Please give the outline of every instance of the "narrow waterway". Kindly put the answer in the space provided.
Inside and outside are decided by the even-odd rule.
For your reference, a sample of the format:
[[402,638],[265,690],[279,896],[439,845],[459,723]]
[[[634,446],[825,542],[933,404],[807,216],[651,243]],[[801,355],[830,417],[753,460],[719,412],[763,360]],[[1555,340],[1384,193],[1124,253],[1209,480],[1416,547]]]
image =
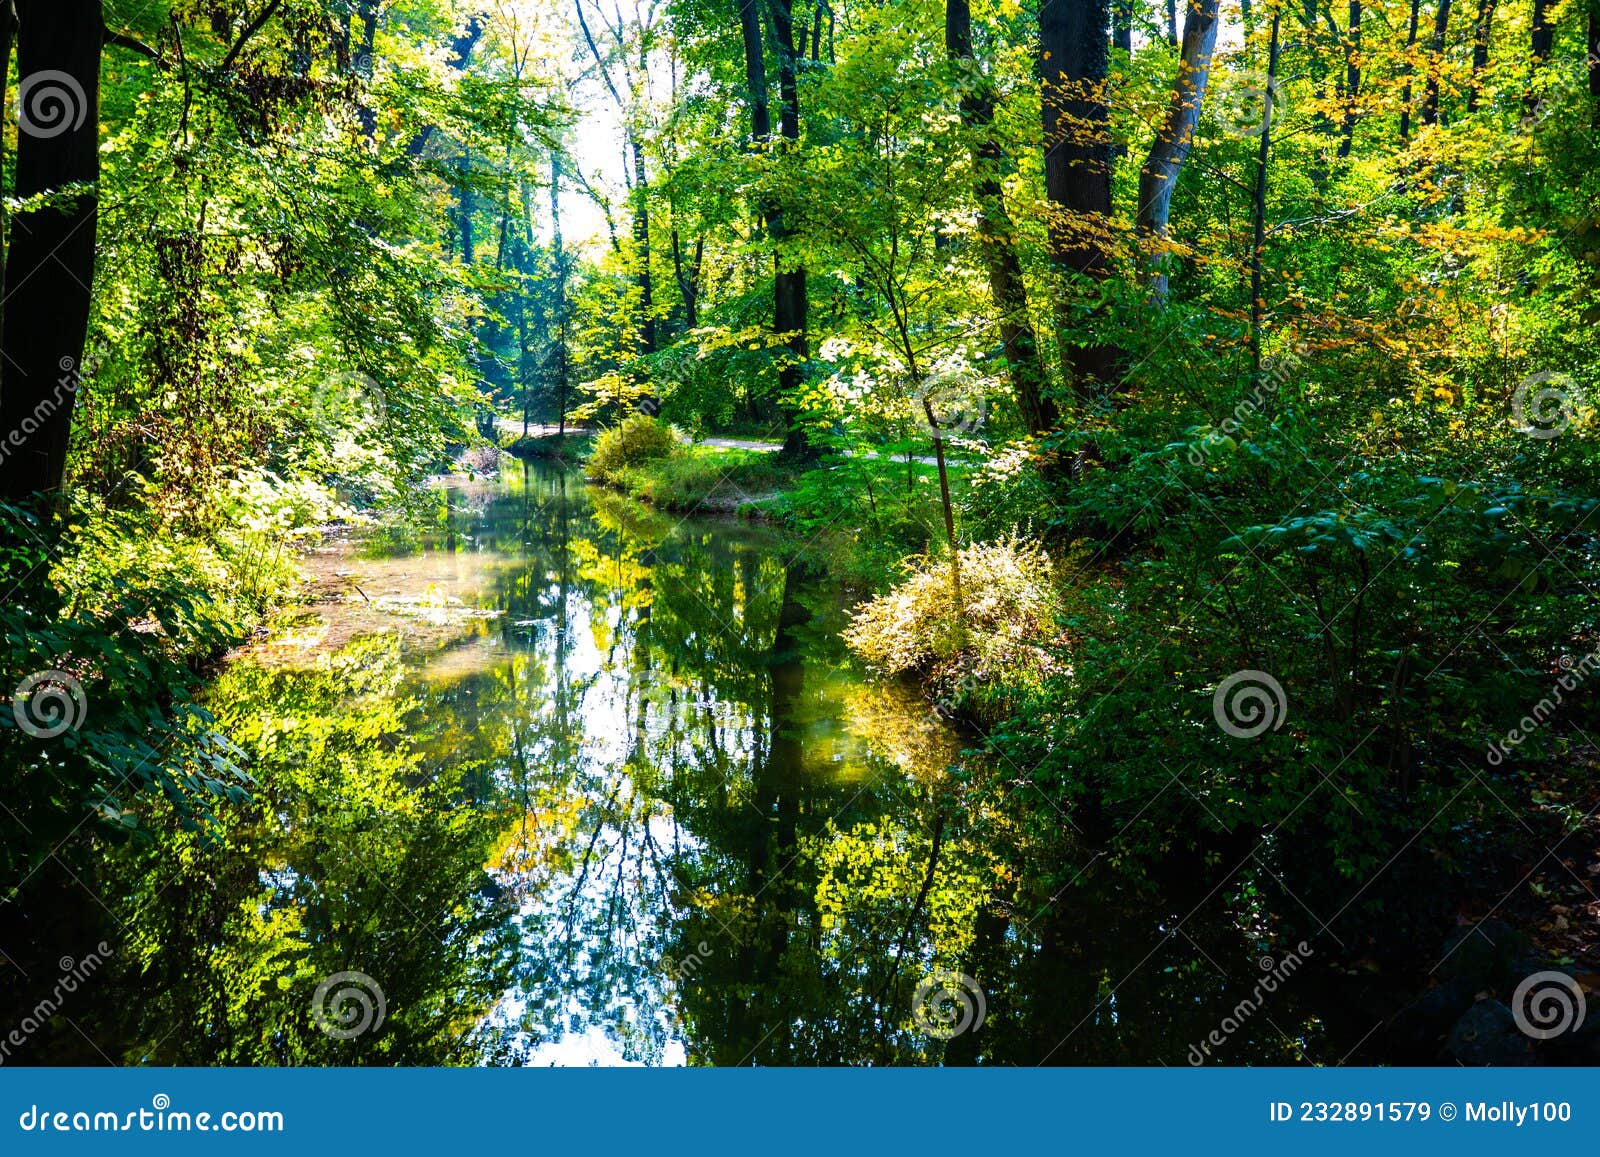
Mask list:
[[[56,952],[80,960],[103,944],[105,964],[19,1055],[48,1062],[393,1064],[1182,1063],[1263,976],[1257,906],[1246,888],[1213,894],[1197,879],[1160,892],[1083,848],[1018,769],[985,766],[910,687],[871,682],[851,666],[837,637],[849,608],[820,547],[731,520],[670,517],[585,485],[578,473],[515,463],[501,482],[454,485],[442,528],[413,539],[372,537],[322,560],[322,604],[229,666],[209,704],[259,780],[253,803],[221,813],[208,831],[184,831],[157,808],[142,838],[103,842],[88,866],[46,868],[30,886],[30,911],[54,910],[26,955],[47,981]],[[1306,979],[1229,1025],[1219,1060],[1338,1060]]]

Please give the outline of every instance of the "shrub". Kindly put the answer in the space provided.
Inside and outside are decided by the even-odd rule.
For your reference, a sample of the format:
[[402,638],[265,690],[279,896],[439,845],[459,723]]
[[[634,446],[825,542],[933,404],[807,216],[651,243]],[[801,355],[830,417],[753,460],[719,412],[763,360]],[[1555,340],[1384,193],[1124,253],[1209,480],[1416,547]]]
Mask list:
[[586,465],[586,473],[596,481],[614,485],[619,483],[626,468],[643,462],[672,457],[682,452],[682,448],[672,428],[655,418],[637,413],[600,434]]
[[768,500],[787,483],[790,476],[771,453],[698,447],[670,458],[653,460],[627,470],[622,483],[630,494],[662,509],[719,513],[734,513]]
[[914,673],[929,679],[941,697],[962,703],[979,684],[1013,687],[1042,677],[1062,666],[1056,656],[1059,602],[1050,561],[1036,544],[1012,541],[970,545],[959,553],[963,611],[959,625],[952,611],[954,595],[948,558],[922,556],[910,561],[907,577],[889,592],[867,602],[856,611],[844,635],[850,648],[871,667],[885,674]]

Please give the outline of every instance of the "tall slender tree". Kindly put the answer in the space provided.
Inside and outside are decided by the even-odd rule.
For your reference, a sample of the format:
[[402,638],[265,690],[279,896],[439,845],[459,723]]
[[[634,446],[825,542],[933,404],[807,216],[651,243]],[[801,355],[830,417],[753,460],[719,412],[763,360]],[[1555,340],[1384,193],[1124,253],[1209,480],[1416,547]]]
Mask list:
[[[774,323],[777,333],[787,335],[788,354],[779,370],[779,386],[783,401],[789,404],[802,382],[808,355],[808,301],[807,272],[803,263],[784,250],[794,231],[780,205],[770,214],[770,234],[777,248],[774,288]],[[779,132],[784,151],[791,156],[798,147],[800,135],[800,115],[798,61],[795,45],[792,0],[767,0],[778,62]],[[791,420],[782,451],[790,457],[809,454],[803,427]]]
[[1421,122],[1426,126],[1440,123],[1440,97],[1441,73],[1447,42],[1448,26],[1453,0],[1438,0],[1435,16],[1434,32],[1430,46],[1428,68]]
[[1165,301],[1168,289],[1167,256],[1162,252],[1168,240],[1171,199],[1178,178],[1192,146],[1211,69],[1219,25],[1219,0],[1193,0],[1185,21],[1179,67],[1166,119],[1157,133],[1140,173],[1136,223],[1142,243],[1150,247],[1149,289],[1156,300]]
[[1030,432],[1038,435],[1056,425],[1056,406],[1047,393],[1047,379],[1030,317],[1021,263],[1013,239],[1016,230],[1005,205],[999,173],[1006,157],[993,131],[995,100],[992,83],[976,60],[973,48],[969,0],[947,0],[945,39],[960,94],[959,106],[964,125],[973,136],[971,149],[979,213],[978,228],[1008,370],[1018,407]]
[[1337,154],[1341,159],[1349,157],[1353,148],[1355,127],[1359,115],[1362,79],[1362,32],[1361,27],[1362,9],[1361,0],[1349,0],[1345,48],[1346,58],[1345,106],[1341,129],[1341,140]]

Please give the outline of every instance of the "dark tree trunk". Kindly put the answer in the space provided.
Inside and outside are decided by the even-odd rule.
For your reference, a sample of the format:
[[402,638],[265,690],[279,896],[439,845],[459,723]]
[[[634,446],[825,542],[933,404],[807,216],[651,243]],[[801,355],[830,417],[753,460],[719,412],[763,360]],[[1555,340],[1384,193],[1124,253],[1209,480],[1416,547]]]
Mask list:
[[1531,27],[1531,57],[1536,66],[1548,60],[1552,54],[1554,39],[1554,27],[1549,18],[1550,0],[1534,0]]
[[1352,151],[1355,126],[1357,120],[1362,77],[1360,62],[1361,44],[1361,0],[1349,0],[1348,11],[1348,27],[1346,49],[1346,109],[1342,124],[1342,137],[1337,156],[1347,158]]
[[1593,102],[1593,126],[1600,131],[1600,0],[1590,0],[1587,24],[1587,60],[1588,90]]
[[1251,263],[1250,340],[1253,384],[1258,379],[1261,371],[1261,326],[1263,310],[1263,262],[1265,239],[1266,194],[1273,118],[1272,96],[1277,78],[1280,52],[1280,9],[1274,9],[1270,33],[1266,91],[1266,105],[1259,145],[1253,209],[1253,237]]
[[[17,31],[17,18],[15,9],[11,0],[0,0],[0,109],[8,108],[8,80]],[[5,253],[4,242],[7,232],[7,212],[3,197],[0,197],[0,289],[4,289]],[[3,348],[4,306],[0,302],[0,348]],[[0,135],[0,173],[4,172],[4,139]]]
[[[378,0],[359,0],[358,9],[361,18],[362,34],[355,58],[352,62],[352,70],[358,76],[369,82],[373,75],[375,64],[374,55],[376,30],[378,21]],[[358,104],[357,113],[365,136],[369,141],[374,138],[376,129],[376,113],[364,103]]]
[[1475,25],[1472,59],[1472,74],[1467,103],[1468,111],[1477,111],[1481,97],[1482,76],[1489,63],[1489,46],[1495,0],[1479,0]]
[[657,349],[651,266],[649,201],[649,190],[643,145],[637,132],[630,132],[630,145],[635,177],[633,193],[636,200],[632,231],[635,249],[636,281],[640,295],[639,312],[639,340],[640,352],[646,355],[654,353]]
[[[1414,74],[1414,67],[1409,60],[1404,69],[1406,77],[1402,95],[1399,125],[1399,135],[1403,143],[1409,140],[1413,90],[1412,78]],[[1406,50],[1408,59],[1414,49],[1419,31],[1420,7],[1420,0],[1410,0],[1409,17]]]
[[740,0],[740,21],[745,55],[747,102],[751,117],[751,140],[759,145],[771,137],[771,125],[768,86],[757,5],[762,0]]
[[683,261],[681,239],[675,224],[671,232],[672,255],[675,277],[678,284],[684,307],[684,324],[686,329],[691,331],[699,326],[698,303],[704,247],[704,237],[695,239],[693,258],[687,267]]
[[[805,268],[782,253],[783,243],[793,234],[780,208],[769,215],[769,234],[780,249],[775,258],[774,307],[774,327],[777,333],[786,335],[789,354],[779,372],[780,401],[789,406],[804,377],[804,365],[809,355],[807,334],[808,314],[807,275]],[[792,0],[770,0],[770,11],[779,63],[779,129],[785,150],[796,149],[799,139],[799,104],[797,63],[793,37]],[[804,432],[796,421],[791,421],[784,443],[784,453],[793,456],[808,453]]]
[[20,200],[74,183],[88,189],[63,201],[16,215],[5,273],[4,369],[0,397],[0,448],[0,499],[20,500],[35,492],[57,492],[64,478],[74,402],[87,333],[94,276],[97,215],[99,63],[104,27],[99,0],[18,0],[19,125],[14,194]]
[[1112,46],[1132,55],[1132,44],[1133,0],[1112,0]]
[[[1047,225],[1050,256],[1058,274],[1104,278],[1110,275],[1111,145],[1105,90],[1109,61],[1108,0],[1041,0],[1039,19],[1046,194],[1050,203]],[[1066,331],[1074,324],[1064,293],[1057,305],[1063,368],[1071,388],[1083,400],[1094,396],[1111,380],[1116,354],[1110,346],[1072,341]]]
[[[1160,251],[1169,236],[1170,203],[1175,184],[1191,148],[1207,86],[1219,25],[1219,0],[1196,0],[1197,6],[1189,9],[1185,20],[1180,64],[1166,121],[1158,133],[1140,173],[1137,221],[1141,241]],[[1166,301],[1168,284],[1166,255],[1156,251],[1152,254],[1149,288],[1155,300]]]
[[1166,33],[1169,44],[1176,47],[1179,43],[1177,20],[1177,0],[1166,0]]
[[957,81],[963,89],[959,105],[964,125],[975,134],[972,149],[979,214],[979,231],[1008,368],[1019,410],[1030,433],[1039,434],[1053,427],[1059,414],[1046,392],[1047,380],[1030,320],[1021,264],[1012,239],[1016,230],[1005,207],[999,173],[1005,154],[993,135],[994,97],[991,85],[976,64],[972,42],[969,0],[946,0],[946,46],[949,57],[958,65]]
[[1429,69],[1421,120],[1424,125],[1434,125],[1440,122],[1439,100],[1440,94],[1440,70],[1444,55],[1452,0],[1439,0],[1436,12],[1434,32],[1430,48]]
[[471,179],[472,159],[470,150],[462,154],[460,174],[461,183],[458,192],[457,221],[463,264],[469,266],[475,262],[475,241],[473,220],[475,205]]

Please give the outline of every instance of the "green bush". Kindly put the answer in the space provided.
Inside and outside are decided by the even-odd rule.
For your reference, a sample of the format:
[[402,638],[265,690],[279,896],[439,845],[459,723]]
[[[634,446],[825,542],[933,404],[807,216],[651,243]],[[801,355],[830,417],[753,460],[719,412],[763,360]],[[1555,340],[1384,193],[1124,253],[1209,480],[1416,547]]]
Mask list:
[[789,482],[791,475],[771,453],[698,447],[689,451],[626,469],[622,483],[628,493],[663,509],[712,513],[734,513],[769,499]]
[[624,469],[644,462],[673,457],[684,452],[672,428],[655,418],[637,413],[617,425],[600,433],[586,465],[586,473],[597,481],[612,485],[621,483]]

